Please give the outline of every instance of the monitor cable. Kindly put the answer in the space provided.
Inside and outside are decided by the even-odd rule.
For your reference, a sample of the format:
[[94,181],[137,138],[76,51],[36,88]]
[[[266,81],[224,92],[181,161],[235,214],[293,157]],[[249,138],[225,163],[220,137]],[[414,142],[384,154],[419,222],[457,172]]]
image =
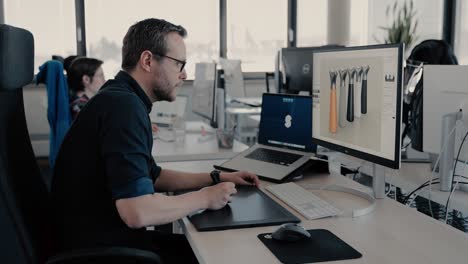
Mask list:
[[[468,132],[466,132],[464,137],[460,145],[455,162],[452,177],[452,189],[448,197],[446,204],[446,210],[445,219],[445,223],[447,223],[449,210],[449,203],[452,196],[454,192],[458,186],[460,182],[458,178],[454,186],[455,177],[455,173],[458,162],[462,148],[465,142],[468,135]],[[465,170],[467,165],[467,161],[465,161],[465,165],[463,171]]]
[[[432,189],[432,180],[433,180],[432,176],[434,175],[438,165],[439,165],[441,155],[438,155],[438,157],[435,163],[432,171],[430,175],[429,176],[429,184],[428,199],[428,204],[431,215],[431,217],[435,218],[432,210],[432,201],[431,197]],[[448,143],[449,139],[454,132],[455,134],[456,128],[456,126],[454,126],[452,130],[451,130],[449,134],[446,138],[445,142],[440,142],[444,144],[443,145],[441,149],[442,151],[440,152],[444,152],[448,146]]]

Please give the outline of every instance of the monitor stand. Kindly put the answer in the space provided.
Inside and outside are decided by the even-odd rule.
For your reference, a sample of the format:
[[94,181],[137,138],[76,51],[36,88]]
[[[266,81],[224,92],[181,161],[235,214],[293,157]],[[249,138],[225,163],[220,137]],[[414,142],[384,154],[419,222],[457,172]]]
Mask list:
[[385,198],[385,168],[382,166],[374,163],[372,164],[373,176],[373,185],[374,197],[377,199],[381,199]]
[[431,163],[431,158],[429,154],[424,152],[420,152],[408,146],[408,147],[402,150],[401,153],[401,162],[404,163]]

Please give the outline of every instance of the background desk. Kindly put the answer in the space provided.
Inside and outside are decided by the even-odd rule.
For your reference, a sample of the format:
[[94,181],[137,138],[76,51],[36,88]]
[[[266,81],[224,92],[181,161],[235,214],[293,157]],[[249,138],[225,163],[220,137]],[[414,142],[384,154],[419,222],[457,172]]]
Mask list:
[[197,139],[202,135],[200,133],[186,132],[184,143],[179,145],[174,142],[167,142],[159,139],[155,139],[153,145],[152,154],[156,162],[180,161],[203,160],[226,159],[232,158],[232,157],[248,148],[248,146],[234,139],[233,149],[223,149],[218,147],[217,140],[215,135],[209,135],[210,139],[202,142]]
[[[308,221],[291,209],[289,210],[302,219],[302,225],[308,229],[325,229],[329,230],[363,254],[363,258],[332,263],[377,263],[381,264],[392,263],[467,263],[468,257],[468,235],[464,233],[390,199],[386,198],[377,201],[376,211],[368,215],[356,218],[344,217],[337,217]],[[200,263],[278,263],[277,259],[260,241],[257,237],[258,233],[272,232],[278,226],[240,229],[210,232],[198,232],[188,220],[185,218],[179,221]],[[357,208],[369,203],[362,199],[348,194],[326,191],[314,191],[314,193],[342,209],[351,208]],[[342,176],[328,175],[307,175],[298,184],[312,183],[325,184],[337,183],[364,190],[369,189]],[[208,171],[212,169],[212,165],[222,163],[218,161],[179,162],[165,163],[160,164],[163,168],[194,171]],[[268,182],[262,182],[262,186],[267,186]]]

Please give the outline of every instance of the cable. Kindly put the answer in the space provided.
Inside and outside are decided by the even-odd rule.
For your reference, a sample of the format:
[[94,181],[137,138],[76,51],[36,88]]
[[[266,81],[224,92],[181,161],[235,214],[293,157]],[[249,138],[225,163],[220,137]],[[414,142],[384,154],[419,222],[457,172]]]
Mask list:
[[[433,176],[438,165],[439,164],[441,155],[438,155],[438,157],[434,165],[431,175],[429,175],[429,183],[430,181],[429,187],[428,200],[428,204],[430,211],[431,215],[434,219],[434,215],[432,209],[432,201],[431,197],[432,189],[432,176]],[[446,138],[446,142],[440,142],[444,144],[443,145],[441,149],[441,153],[445,151],[448,145],[448,140],[452,134],[456,131],[456,125],[455,125]]]
[[[455,178],[455,173],[459,158],[463,145],[468,135],[468,133],[467,131],[460,145],[459,150],[457,154],[457,156],[455,160],[455,163],[452,175],[452,189],[448,197],[446,204],[446,210],[445,219],[445,223],[447,223],[448,217],[449,207],[449,203],[452,196],[455,190],[459,183],[459,180],[457,180],[455,186],[453,185]],[[465,166],[463,170],[463,172],[466,167],[467,163],[465,161]]]
[[[456,174],[453,176],[460,177],[466,179],[468,179],[468,177],[461,175]],[[465,161],[465,165],[466,165],[468,161]]]
[[409,194],[405,196],[404,200],[401,202],[404,204],[406,204],[411,196],[418,191],[423,188],[429,186],[433,184],[435,184],[439,183],[439,181],[435,182],[432,180],[436,180],[439,178],[435,178],[425,182],[414,190],[409,193]]
[[453,185],[455,177],[455,173],[459,158],[463,145],[468,135],[468,133],[467,131],[460,145],[457,155],[457,158],[456,156],[454,167],[452,175],[452,188],[453,190]]
[[402,150],[407,148],[411,143],[411,140],[410,142],[406,144],[406,145],[401,148]]
[[[421,189],[430,185],[428,180],[427,182],[426,182],[411,192],[406,196],[402,202],[404,204],[406,204],[411,196]],[[432,181],[432,184],[436,184],[441,183],[438,181]],[[468,184],[468,182],[459,182],[459,184]],[[433,180],[435,180],[434,178]]]
[[360,173],[360,168],[361,170],[362,165],[360,166],[355,169],[355,173],[353,175],[352,179],[355,180],[357,174]]

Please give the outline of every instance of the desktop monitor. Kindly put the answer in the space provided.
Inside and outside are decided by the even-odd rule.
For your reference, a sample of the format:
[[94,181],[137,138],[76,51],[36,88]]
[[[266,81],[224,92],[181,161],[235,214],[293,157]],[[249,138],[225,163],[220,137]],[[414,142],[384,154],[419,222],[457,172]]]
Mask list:
[[[311,92],[312,75],[313,69],[312,60],[314,51],[321,49],[329,49],[342,46],[332,45],[327,46],[315,47],[285,48],[281,49],[281,66],[283,73],[282,73],[284,85],[283,90],[289,93],[297,93],[301,91],[306,91],[310,96]],[[281,80],[275,80],[275,82],[279,82]],[[277,78],[280,78],[279,73]]]
[[197,63],[195,67],[195,77],[193,85],[192,102],[192,111],[197,114],[206,119],[209,120],[211,126],[216,128],[216,119],[217,113],[216,109],[217,85],[217,78],[216,63]]
[[235,98],[241,98],[246,97],[246,94],[244,82],[243,75],[241,67],[241,61],[239,60],[220,58],[219,62],[224,72],[224,85],[226,96],[232,99]]
[[[439,169],[440,191],[452,191],[453,175],[464,175],[463,166],[454,167],[456,163],[454,161],[467,161],[467,153],[461,149],[466,131],[466,123],[468,119],[468,92],[466,88],[468,81],[468,66],[456,65],[425,65],[423,80],[424,84],[423,103],[423,120],[422,124],[424,133],[423,136],[423,151],[430,153],[439,154]],[[464,126],[457,126],[457,122],[462,125]]]
[[[424,133],[423,140],[423,151],[430,153],[439,153],[442,145],[441,139],[442,137],[441,133],[442,119],[444,115],[454,113],[468,109],[468,92],[466,86],[468,83],[468,66],[464,65],[424,65],[424,71],[423,116],[423,129]],[[463,113],[463,119],[466,119],[466,113]],[[459,133],[458,130],[453,133]],[[456,137],[460,140],[462,138]]]
[[423,152],[423,140],[425,131],[423,129],[423,97],[424,89],[423,74],[424,76],[423,66],[430,65],[457,65],[458,61],[450,44],[442,40],[427,39],[423,41],[414,47],[408,57],[405,69],[404,78],[404,91],[402,120],[405,127],[401,137],[408,136],[410,140],[412,149]]
[[403,44],[391,44],[356,47],[338,48],[331,50],[315,50],[313,56],[313,101],[312,134],[313,142],[319,145],[363,159],[377,164],[396,169],[400,168],[400,145],[401,109]]

